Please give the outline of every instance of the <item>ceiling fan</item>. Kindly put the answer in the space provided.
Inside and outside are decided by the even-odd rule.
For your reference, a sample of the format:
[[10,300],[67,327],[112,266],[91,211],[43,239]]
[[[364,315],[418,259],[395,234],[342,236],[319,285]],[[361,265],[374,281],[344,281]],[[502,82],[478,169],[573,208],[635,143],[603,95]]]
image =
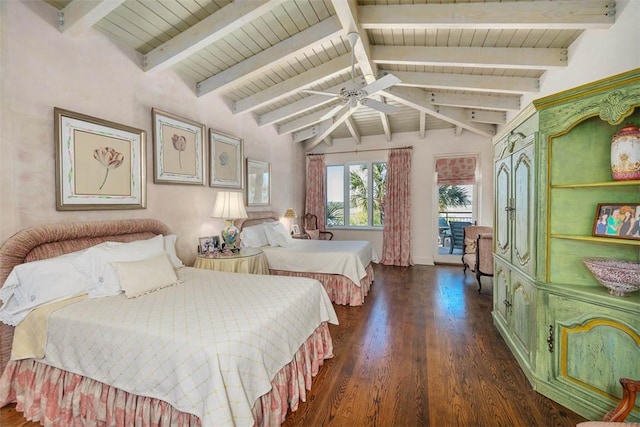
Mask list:
[[358,107],[362,106],[376,110],[385,114],[391,114],[397,111],[397,107],[369,98],[377,92],[388,88],[400,82],[400,79],[393,75],[389,74],[367,85],[355,81],[354,51],[354,47],[359,38],[359,34],[355,32],[347,33],[347,38],[351,47],[351,81],[345,83],[338,93],[327,92],[303,89],[302,92],[334,97],[340,100],[339,104],[324,115],[320,120],[324,120],[332,117],[345,108],[351,109],[352,114]]

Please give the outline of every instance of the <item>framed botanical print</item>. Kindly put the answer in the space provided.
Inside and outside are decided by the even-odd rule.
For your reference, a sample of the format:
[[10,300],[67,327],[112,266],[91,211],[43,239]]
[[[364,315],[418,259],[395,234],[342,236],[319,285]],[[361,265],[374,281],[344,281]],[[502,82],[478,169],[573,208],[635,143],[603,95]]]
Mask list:
[[146,207],[145,140],[146,131],[55,107],[54,112],[55,142],[55,156],[56,210],[65,210],[139,209]]
[[226,135],[211,129],[209,131],[209,152],[210,174],[209,186],[214,187],[221,187],[242,189],[244,187],[243,182],[243,140],[232,136]]
[[204,185],[204,176],[205,172],[204,161],[204,141],[205,125],[153,108],[152,112],[154,161],[154,183],[161,184],[183,184]]
[[268,206],[270,203],[270,164],[268,163],[255,160],[247,159],[247,189],[246,193],[247,197],[247,206]]

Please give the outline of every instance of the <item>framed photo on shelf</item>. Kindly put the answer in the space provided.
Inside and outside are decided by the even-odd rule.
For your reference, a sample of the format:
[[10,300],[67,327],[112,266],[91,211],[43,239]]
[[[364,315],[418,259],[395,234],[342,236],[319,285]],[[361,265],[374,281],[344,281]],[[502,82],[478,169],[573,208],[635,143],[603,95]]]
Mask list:
[[137,209],[146,208],[146,186],[145,159],[146,131],[55,107],[54,112],[55,142],[55,171],[56,209],[60,211],[71,210]]
[[199,237],[199,243],[198,250],[200,255],[204,255],[211,252],[216,251],[219,247],[219,236],[207,236],[205,237]]
[[247,189],[246,193],[247,199],[247,206],[268,206],[270,203],[270,163],[249,159],[247,159]]
[[204,140],[205,126],[194,121],[153,108],[152,112],[153,132],[154,167],[154,183],[161,184],[181,184],[204,185]]
[[300,229],[298,224],[292,224],[292,231],[293,235],[300,235]]
[[210,174],[209,185],[212,187],[220,187],[241,189],[244,188],[243,183],[243,140],[238,138],[209,129],[209,154]]
[[640,203],[599,203],[597,206],[592,234],[594,237],[602,237],[622,239],[640,240]]

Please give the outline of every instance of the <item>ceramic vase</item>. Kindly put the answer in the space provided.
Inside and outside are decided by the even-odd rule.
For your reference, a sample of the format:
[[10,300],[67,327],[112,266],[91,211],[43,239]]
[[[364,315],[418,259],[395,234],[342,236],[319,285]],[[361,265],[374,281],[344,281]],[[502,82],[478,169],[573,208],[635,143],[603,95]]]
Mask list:
[[640,127],[630,124],[624,126],[621,130],[612,137],[611,150],[611,166],[613,179],[617,181],[628,180],[640,180]]

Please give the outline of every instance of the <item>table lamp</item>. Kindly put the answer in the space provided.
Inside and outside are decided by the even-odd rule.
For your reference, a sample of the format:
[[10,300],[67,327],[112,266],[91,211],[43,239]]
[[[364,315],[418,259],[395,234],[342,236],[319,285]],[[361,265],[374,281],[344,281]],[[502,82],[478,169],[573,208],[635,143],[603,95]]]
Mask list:
[[233,220],[241,218],[248,218],[244,205],[242,193],[236,192],[221,191],[217,193],[215,202],[211,217],[224,220],[227,222],[225,227],[221,232],[222,239],[228,249],[235,249],[237,240],[239,235],[239,230],[233,224]]
[[295,213],[294,209],[290,208],[289,208],[285,211],[284,216],[284,218],[288,218],[289,220],[290,230],[291,232],[291,228],[293,219],[297,217],[296,213]]

